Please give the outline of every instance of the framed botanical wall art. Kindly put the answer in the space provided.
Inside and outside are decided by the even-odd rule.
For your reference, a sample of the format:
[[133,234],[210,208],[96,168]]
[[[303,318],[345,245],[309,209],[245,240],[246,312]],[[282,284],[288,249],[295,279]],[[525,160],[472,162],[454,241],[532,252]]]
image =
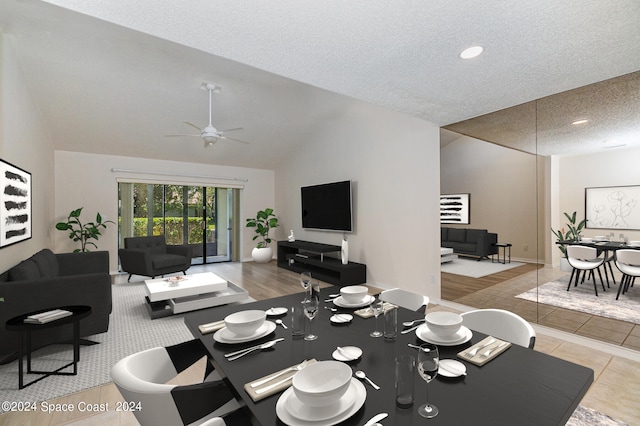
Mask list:
[[587,220],[586,227],[596,229],[613,229],[640,230],[640,186],[619,186],[615,187],[603,187],[585,188],[585,217]]
[[0,194],[0,247],[4,247],[31,238],[32,230],[32,191],[31,174],[28,172],[0,159],[0,182],[2,190]]
[[470,224],[470,194],[466,193],[458,194],[440,195],[440,224]]

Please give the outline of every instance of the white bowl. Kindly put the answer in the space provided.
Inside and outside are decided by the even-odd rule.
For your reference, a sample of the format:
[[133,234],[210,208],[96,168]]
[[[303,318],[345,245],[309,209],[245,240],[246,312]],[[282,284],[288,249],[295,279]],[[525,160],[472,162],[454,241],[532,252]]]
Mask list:
[[633,241],[629,241],[628,245],[631,246],[640,246],[640,241],[634,240]]
[[594,240],[593,239],[588,237],[581,237],[581,242],[590,243]]
[[345,302],[352,304],[357,303],[363,301],[366,296],[368,292],[368,288],[364,286],[347,286],[341,288],[340,293]]
[[455,313],[442,311],[428,313],[425,318],[429,330],[441,337],[448,337],[454,335],[459,330],[462,325],[463,319],[460,315]]
[[309,365],[293,376],[292,385],[293,391],[297,398],[304,404],[316,407],[327,406],[337,402],[346,392],[350,384],[352,373],[351,367],[342,362],[328,360],[330,361],[320,361]]
[[247,310],[234,313],[229,315],[224,319],[225,325],[229,331],[239,336],[248,336],[254,333],[264,324],[266,316],[266,312],[261,310]]

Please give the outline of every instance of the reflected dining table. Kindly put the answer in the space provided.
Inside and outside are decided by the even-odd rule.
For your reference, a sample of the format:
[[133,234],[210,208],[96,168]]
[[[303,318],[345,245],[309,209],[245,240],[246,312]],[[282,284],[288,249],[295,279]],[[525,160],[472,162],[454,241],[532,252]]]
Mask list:
[[[514,345],[481,367],[465,361],[468,375],[457,378],[436,377],[428,385],[415,373],[415,402],[411,408],[397,408],[395,402],[395,357],[399,355],[414,355],[417,359],[417,350],[409,347],[409,343],[418,345],[424,342],[413,332],[401,335],[402,322],[420,318],[415,312],[402,308],[397,309],[398,332],[396,339],[373,338],[368,335],[376,326],[376,318],[364,318],[354,315],[353,322],[336,326],[329,320],[333,312],[323,307],[333,306],[332,302],[323,302],[327,295],[341,291],[339,285],[322,289],[321,306],[313,323],[313,332],[319,336],[316,341],[306,341],[301,337],[292,337],[291,328],[277,326],[273,332],[258,340],[241,344],[225,344],[214,341],[213,333],[202,334],[198,326],[220,320],[234,312],[253,309],[267,310],[278,306],[290,309],[282,318],[284,324],[291,325],[290,306],[302,303],[303,292],[256,302],[223,306],[192,312],[185,315],[185,322],[192,334],[203,342],[227,384],[251,412],[253,424],[267,426],[284,424],[276,415],[276,404],[282,392],[254,402],[245,390],[244,385],[267,375],[297,364],[305,359],[330,360],[337,346],[358,346],[364,351],[358,360],[348,362],[352,369],[364,371],[381,389],[376,391],[367,383],[363,382],[367,393],[365,403],[353,416],[339,424],[350,425],[362,425],[376,414],[384,412],[390,415],[380,423],[384,425],[430,424],[435,425],[564,425],[568,420],[593,382],[594,374],[591,369],[530,349]],[[233,361],[228,361],[223,354],[271,340],[276,338],[285,338],[272,348],[255,352]],[[470,341],[456,346],[439,346],[441,359],[456,359],[457,353],[486,338],[485,334],[474,331]],[[429,402],[437,406],[441,412],[434,419],[424,419],[418,413],[418,407],[427,401],[427,385]],[[342,313],[354,310],[339,308]],[[382,317],[378,325],[382,327]]]

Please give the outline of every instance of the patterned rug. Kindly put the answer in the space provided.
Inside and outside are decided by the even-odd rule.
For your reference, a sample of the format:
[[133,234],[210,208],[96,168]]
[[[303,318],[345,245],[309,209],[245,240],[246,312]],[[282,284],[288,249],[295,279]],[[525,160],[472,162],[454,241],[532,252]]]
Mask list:
[[[111,382],[110,369],[119,360],[132,353],[158,346],[166,346],[186,341],[193,338],[180,315],[151,320],[144,304],[144,282],[140,282],[112,285],[113,307],[108,332],[89,337],[90,340],[101,342],[97,345],[82,346],[80,350],[80,359],[77,376],[51,376],[22,390],[18,390],[18,361],[0,366],[0,401],[31,401],[38,402],[55,398]],[[32,362],[33,369],[52,370],[73,360],[71,345],[51,345],[36,352]],[[25,380],[30,381],[40,376],[36,375],[25,375]]]
[[520,294],[514,297],[527,300],[586,313],[633,323],[640,324],[640,292],[637,285],[624,294],[621,294],[619,300],[615,300],[618,287],[613,285],[604,292],[598,279],[598,297],[595,296],[592,280],[574,287],[573,284],[568,292],[566,290],[571,276],[567,275],[556,280],[547,283],[539,287]]

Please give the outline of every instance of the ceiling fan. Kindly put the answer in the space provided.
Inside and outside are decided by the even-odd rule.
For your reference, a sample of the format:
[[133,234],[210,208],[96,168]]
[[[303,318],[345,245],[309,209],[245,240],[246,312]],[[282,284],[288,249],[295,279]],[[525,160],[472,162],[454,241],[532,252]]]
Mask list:
[[201,89],[209,91],[209,122],[207,126],[201,129],[201,128],[190,122],[184,121],[184,123],[196,129],[201,133],[197,134],[182,134],[164,135],[167,137],[173,137],[194,136],[203,138],[205,148],[209,147],[216,143],[218,140],[227,139],[247,144],[248,142],[227,136],[224,133],[234,131],[241,130],[244,128],[236,128],[221,130],[217,130],[212,123],[212,96],[214,92],[219,93],[221,88],[213,83],[206,83],[206,82],[201,85]]

